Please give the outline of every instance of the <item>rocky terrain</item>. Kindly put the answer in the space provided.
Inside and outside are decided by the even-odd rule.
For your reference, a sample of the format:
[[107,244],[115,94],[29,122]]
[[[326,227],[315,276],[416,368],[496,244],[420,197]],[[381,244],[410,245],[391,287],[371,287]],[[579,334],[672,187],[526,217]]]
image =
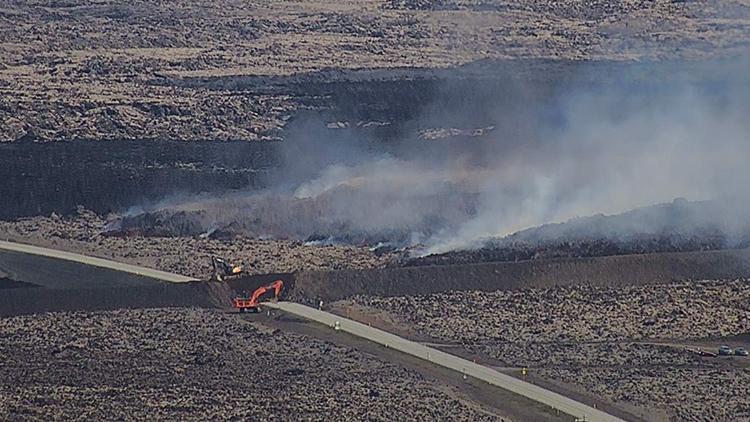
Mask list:
[[460,264],[467,263],[513,261],[537,259],[590,257],[617,255],[747,248],[750,244],[750,228],[747,224],[746,207],[731,199],[707,201],[689,201],[679,198],[671,202],[644,207],[613,215],[597,215],[577,218],[562,223],[548,224],[523,230],[502,238],[492,238],[481,241],[476,247],[408,259],[403,265],[412,266]]
[[[740,228],[725,226],[731,222],[741,222],[744,208],[710,202],[692,202],[682,201],[642,208],[617,215],[580,218],[566,223],[546,225],[523,231],[501,239],[489,240],[481,247],[419,257],[420,246],[398,248],[389,243],[378,243],[378,236],[397,236],[394,232],[360,232],[343,228],[342,223],[331,224],[324,220],[320,225],[328,224],[332,231],[329,235],[315,237],[296,236],[288,230],[310,233],[322,210],[314,206],[309,209],[304,201],[294,205],[263,201],[251,212],[248,207],[222,211],[218,200],[215,209],[230,221],[235,217],[242,220],[218,226],[200,212],[172,210],[168,212],[137,214],[124,220],[117,216],[103,216],[81,207],[73,215],[25,218],[0,222],[0,238],[62,249],[146,266],[201,278],[207,278],[211,271],[210,260],[211,256],[224,257],[232,262],[243,263],[251,274],[281,273],[315,270],[366,269],[444,265],[468,265],[479,263],[580,258],[746,248],[749,237],[747,226],[742,223]],[[278,236],[270,238],[263,234],[275,231]],[[335,233],[342,235],[333,242],[329,236]]]
[[[459,292],[407,297],[357,297],[352,301],[357,307],[385,311],[394,325],[499,361],[502,366],[529,367],[532,375],[555,382],[560,382],[621,405],[634,406],[648,418],[658,419],[658,414],[651,415],[649,409],[664,411],[672,420],[743,420],[749,417],[746,386],[750,379],[750,361],[745,357],[717,358],[702,357],[690,350],[701,344],[714,348],[723,342],[747,345],[747,340],[731,338],[750,332],[750,280],[686,282],[612,289],[580,286],[488,292]],[[723,397],[719,401],[708,397]]]
[[[587,189],[556,192],[544,201],[562,208],[565,197],[597,196],[598,188],[639,173],[636,162],[649,161],[660,170],[651,179],[690,179],[664,166],[670,160],[716,184],[692,196],[679,186],[633,204],[651,204],[680,195],[703,198],[740,181],[747,100],[750,6],[747,0],[439,0],[239,1],[0,0],[0,238],[131,263],[204,279],[210,275],[213,255],[244,265],[249,274],[298,272],[287,283],[286,299],[325,305],[514,373],[528,366],[530,381],[650,420],[750,420],[750,359],[741,357],[704,357],[691,349],[750,345],[750,281],[690,281],[746,276],[750,267],[746,203],[695,203],[682,200],[617,215],[599,215],[528,229],[502,239],[483,239],[560,218],[545,214],[531,224],[525,216],[542,208],[532,201],[515,216],[501,214],[506,203],[524,204],[523,186],[544,195],[550,181],[569,177]],[[238,287],[219,283],[147,288],[87,289],[96,277],[72,270],[71,289],[47,290],[8,272],[0,274],[6,304],[13,312],[65,302],[62,312],[0,318],[0,420],[54,419],[495,420],[500,416],[464,398],[454,387],[350,347],[275,328],[272,322],[186,306],[223,306],[233,288],[257,287],[260,278],[241,279]],[[475,248],[455,247],[452,231],[483,212],[496,219],[491,226],[474,228]],[[583,154],[608,143],[640,150],[638,154]],[[681,145],[672,137],[690,139],[694,130],[698,141]],[[716,137],[732,141],[696,149]],[[727,187],[732,197],[748,189]],[[586,171],[584,161],[604,163]],[[723,180],[713,168],[726,166]]]
[[218,311],[182,309],[125,310],[94,313],[55,313],[25,317],[0,318],[0,417],[4,420],[53,419],[178,419],[329,420],[342,418],[348,420],[502,420],[498,416],[487,412],[415,372],[343,346],[297,334],[285,332]]
[[238,237],[222,240],[197,237],[152,237],[136,236],[122,237],[106,236],[102,234],[106,221],[100,216],[81,207],[76,215],[68,217],[57,216],[28,218],[15,221],[0,221],[0,239],[51,247],[153,268],[199,278],[210,277],[212,269],[210,260],[212,256],[225,258],[233,263],[243,263],[250,274],[283,273],[304,270],[327,270],[349,268],[376,268],[385,266],[392,257],[388,254],[376,253],[367,247],[319,244],[288,240],[261,240]]
[[[297,94],[294,78],[269,90],[267,77],[312,74],[330,69],[443,68],[489,59],[549,58],[578,60],[687,59],[728,56],[748,51],[750,6],[741,1],[617,1],[613,2],[547,1],[426,1],[360,0],[329,2],[245,2],[233,0],[181,2],[55,1],[48,0],[22,1],[0,1],[0,141],[91,139],[256,140],[275,139],[295,110],[326,107],[330,104],[324,92]],[[260,79],[245,89],[213,88],[209,80],[241,75]],[[336,71],[317,78],[323,81],[336,81]]]
[[[232,238],[237,236],[327,240],[331,239],[344,244],[380,245],[382,250],[402,250],[402,257],[417,256],[397,261],[397,265],[412,266],[464,264],[558,258],[571,258],[667,252],[679,252],[745,248],[750,246],[750,227],[746,208],[735,201],[690,201],[679,199],[669,203],[644,207],[614,215],[599,215],[577,218],[566,222],[530,228],[501,238],[477,239],[475,245],[444,253],[421,256],[426,248],[413,239],[459,226],[472,215],[477,206],[477,194],[450,189],[420,196],[417,201],[407,195],[391,194],[389,198],[400,205],[394,211],[382,210],[388,216],[373,224],[374,217],[357,219],[366,213],[357,210],[361,203],[382,208],[378,202],[368,203],[369,191],[365,188],[340,186],[310,198],[294,198],[287,195],[245,194],[182,204],[167,208],[118,217],[108,224],[105,233],[112,235],[181,236],[199,236],[207,232],[214,237]],[[337,211],[345,198],[349,214]]]

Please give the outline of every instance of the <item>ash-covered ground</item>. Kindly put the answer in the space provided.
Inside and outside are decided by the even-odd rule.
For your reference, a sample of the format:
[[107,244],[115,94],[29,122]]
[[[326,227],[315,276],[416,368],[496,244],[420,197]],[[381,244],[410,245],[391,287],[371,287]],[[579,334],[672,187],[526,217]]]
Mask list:
[[208,419],[299,420],[503,420],[500,416],[488,412],[450,389],[426,378],[414,371],[344,346],[298,334],[286,332],[216,310],[172,309],[129,310],[89,313],[56,313],[0,319],[0,418],[4,420],[53,419],[120,419],[129,420],[162,419],[204,420]]
[[426,336],[454,351],[462,349],[471,354],[491,358],[497,365],[514,368],[529,367],[531,376],[585,395],[598,396],[651,420],[659,420],[666,415],[671,420],[743,420],[750,417],[747,386],[750,381],[750,357],[702,357],[690,350],[699,348],[715,352],[720,344],[747,347],[750,342],[750,282],[746,280],[728,281],[698,281],[618,288],[603,288],[578,286],[489,292],[454,292],[404,297],[359,297],[337,305],[373,322],[378,320],[416,336]]

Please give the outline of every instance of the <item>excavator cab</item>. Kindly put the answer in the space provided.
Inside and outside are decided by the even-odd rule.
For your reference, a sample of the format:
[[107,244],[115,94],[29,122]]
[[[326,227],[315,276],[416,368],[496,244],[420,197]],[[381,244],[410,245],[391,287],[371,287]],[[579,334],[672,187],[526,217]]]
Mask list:
[[213,277],[216,281],[224,281],[228,277],[241,274],[244,268],[240,265],[232,265],[222,258],[212,257]]
[[256,289],[250,297],[235,297],[233,303],[234,307],[238,309],[240,313],[247,311],[256,313],[260,311],[260,306],[259,306],[261,298],[267,293],[271,291],[274,293],[273,300],[279,300],[283,287],[283,280],[276,280],[274,282]]

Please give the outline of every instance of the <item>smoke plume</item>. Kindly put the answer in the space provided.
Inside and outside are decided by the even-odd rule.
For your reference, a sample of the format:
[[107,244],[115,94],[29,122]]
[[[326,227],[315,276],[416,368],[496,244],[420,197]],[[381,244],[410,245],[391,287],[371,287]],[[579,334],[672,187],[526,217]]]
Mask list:
[[[228,196],[171,200],[126,216],[119,224],[131,227],[160,227],[183,234],[208,233],[221,230],[256,236],[418,247],[418,253],[428,254],[481,246],[483,242],[532,227],[595,214],[614,214],[683,197],[693,201],[711,201],[695,224],[712,225],[729,234],[747,229],[749,220],[750,184],[747,167],[750,156],[750,94],[744,60],[694,66],[692,70],[650,81],[641,71],[636,75],[623,71],[604,82],[592,83],[584,67],[574,79],[543,92],[523,92],[515,103],[498,91],[496,99],[483,97],[481,111],[450,107],[451,103],[466,104],[466,98],[425,105],[420,116],[399,124],[410,129],[397,142],[379,142],[352,128],[365,126],[359,121],[332,125],[330,121],[310,119],[298,121],[280,148],[283,165],[272,175],[269,188],[262,192],[238,192]],[[628,231],[657,232],[671,226],[673,216],[666,213],[639,226],[637,219],[629,222]],[[536,89],[519,83],[513,92]]]

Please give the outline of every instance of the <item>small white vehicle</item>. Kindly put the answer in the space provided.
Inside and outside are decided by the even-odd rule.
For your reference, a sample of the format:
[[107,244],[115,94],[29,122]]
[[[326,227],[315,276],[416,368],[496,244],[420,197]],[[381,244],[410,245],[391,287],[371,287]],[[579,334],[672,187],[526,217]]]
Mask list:
[[725,355],[725,356],[734,354],[733,353],[733,351],[729,346],[725,345],[723,345],[719,347],[719,355]]
[[741,347],[739,347],[734,350],[734,354],[738,356],[748,356],[749,354],[749,352],[745,349]]

